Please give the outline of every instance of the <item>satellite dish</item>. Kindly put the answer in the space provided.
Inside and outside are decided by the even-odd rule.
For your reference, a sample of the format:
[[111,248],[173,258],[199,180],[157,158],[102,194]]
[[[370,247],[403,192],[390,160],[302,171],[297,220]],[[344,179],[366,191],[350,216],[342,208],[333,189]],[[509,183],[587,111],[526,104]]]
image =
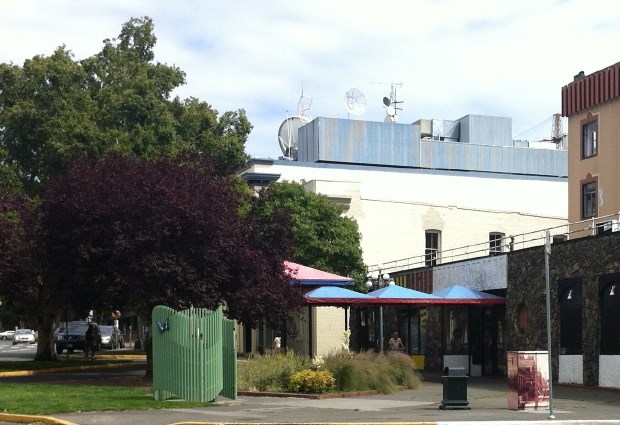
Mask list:
[[366,100],[364,94],[360,90],[355,88],[351,88],[345,93],[344,102],[345,108],[350,115],[362,115],[366,110]]
[[391,102],[389,98],[387,97],[383,97],[383,102],[386,107],[389,106],[390,106]]
[[396,115],[396,111],[395,107],[390,105],[390,106],[387,107],[386,110],[387,115],[392,116]]
[[281,124],[278,131],[278,141],[283,154],[285,158],[296,160],[297,156],[298,140],[297,142],[298,130],[304,123],[300,117],[295,116],[285,119]]

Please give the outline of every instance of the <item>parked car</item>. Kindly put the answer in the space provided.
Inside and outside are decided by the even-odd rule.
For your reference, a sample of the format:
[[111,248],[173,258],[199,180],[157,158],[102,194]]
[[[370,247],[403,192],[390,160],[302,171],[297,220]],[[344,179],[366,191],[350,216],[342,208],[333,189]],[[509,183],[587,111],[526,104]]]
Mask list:
[[122,334],[118,328],[114,326],[100,325],[99,328],[101,335],[101,347],[104,348],[116,349],[119,348],[124,348],[124,339]]
[[15,331],[13,330],[6,330],[8,331],[0,332],[0,340],[7,340],[11,339],[12,340],[15,333]]
[[[98,330],[98,324],[94,322],[78,321],[73,321],[68,323],[67,328],[59,330],[56,336],[56,352],[61,355],[65,349],[70,353],[72,353],[76,350],[85,351],[85,346],[86,332],[90,324],[94,325]],[[101,335],[99,331],[96,332],[97,338],[95,342],[95,350],[100,350],[101,344]]]
[[29,329],[17,329],[13,336],[13,345],[20,343],[28,343],[33,344],[36,342],[35,338],[35,334],[33,330]]

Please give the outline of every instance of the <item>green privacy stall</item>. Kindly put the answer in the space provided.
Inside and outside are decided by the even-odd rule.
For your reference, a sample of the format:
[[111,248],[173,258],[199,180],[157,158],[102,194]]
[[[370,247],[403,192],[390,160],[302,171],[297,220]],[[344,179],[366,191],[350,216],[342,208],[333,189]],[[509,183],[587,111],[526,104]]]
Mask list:
[[221,307],[214,311],[212,310],[191,308],[187,310],[177,311],[166,306],[158,306],[153,309],[152,316],[153,364],[153,396],[157,401],[176,397],[190,401],[207,402],[213,401],[219,395],[232,399],[237,397],[237,379],[235,337],[235,321],[224,318]]

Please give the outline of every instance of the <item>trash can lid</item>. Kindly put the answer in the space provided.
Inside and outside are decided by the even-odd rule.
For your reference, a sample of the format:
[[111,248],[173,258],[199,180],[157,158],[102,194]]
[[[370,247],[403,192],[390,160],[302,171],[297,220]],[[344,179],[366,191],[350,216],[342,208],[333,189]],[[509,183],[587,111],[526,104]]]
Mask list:
[[451,376],[465,376],[467,375],[466,370],[464,367],[446,367],[446,375]]

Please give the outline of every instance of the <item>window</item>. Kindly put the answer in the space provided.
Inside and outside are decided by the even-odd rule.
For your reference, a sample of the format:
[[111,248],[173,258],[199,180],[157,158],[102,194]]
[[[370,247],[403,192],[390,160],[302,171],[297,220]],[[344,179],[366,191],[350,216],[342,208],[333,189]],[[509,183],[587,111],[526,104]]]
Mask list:
[[440,232],[435,230],[427,230],[425,236],[426,236],[425,249],[425,265],[428,267],[437,265],[437,261],[439,253],[440,247]]
[[443,344],[446,354],[467,354],[469,351],[469,343],[468,332],[469,328],[468,311],[468,307],[464,306],[444,306],[442,314],[442,320]]
[[596,181],[593,181],[582,184],[582,219],[586,219],[590,218],[595,217],[597,212],[596,207],[596,199],[597,185]]
[[558,243],[563,242],[568,240],[568,239],[567,235],[563,234],[559,235],[553,235],[552,238],[552,243]]
[[489,234],[489,255],[495,255],[503,252],[503,247],[504,233],[493,232]]
[[598,155],[597,154],[597,131],[598,123],[596,119],[592,119],[590,115],[589,117],[590,121],[582,122],[582,159],[584,159]]
[[520,332],[523,333],[528,329],[529,325],[529,311],[525,303],[520,303],[517,310],[517,327]]

